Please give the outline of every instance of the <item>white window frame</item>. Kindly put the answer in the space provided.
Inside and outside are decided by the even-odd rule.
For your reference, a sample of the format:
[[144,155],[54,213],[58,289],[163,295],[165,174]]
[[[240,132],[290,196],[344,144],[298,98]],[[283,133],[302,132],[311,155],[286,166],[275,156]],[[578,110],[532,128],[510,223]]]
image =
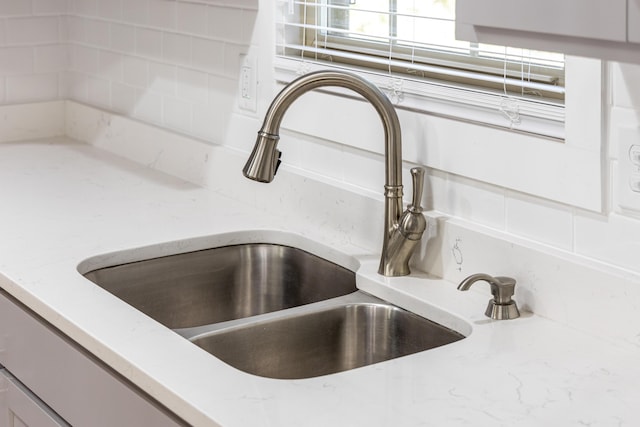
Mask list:
[[[605,212],[604,186],[608,181],[605,162],[604,123],[604,64],[601,60],[567,56],[565,74],[566,84],[564,138],[560,140],[476,123],[472,120],[454,120],[455,108],[441,114],[420,110],[419,104],[430,101],[416,94],[417,105],[410,105],[405,101],[397,107],[403,134],[403,160],[519,192],[597,212]],[[351,93],[338,90],[339,94],[315,91],[306,95],[296,102],[296,107],[289,110],[282,125],[286,129],[363,150],[383,154],[384,149],[377,115],[371,107]],[[274,69],[274,86],[266,105],[260,106],[262,111],[283,84],[312,69],[311,64],[300,61],[294,65],[284,63],[275,54],[276,41],[274,37],[270,48]],[[275,29],[275,15],[264,23]],[[388,82],[375,82],[387,91]],[[318,114],[326,114],[322,121],[317,119]],[[372,80],[370,75],[363,74],[365,78]],[[460,106],[470,111],[474,108]]]
[[[605,170],[603,159],[603,96],[604,72],[601,60],[572,57],[566,57],[565,137],[563,141],[451,118],[399,106],[398,110],[403,132],[403,159],[410,162],[550,200],[597,212],[604,211],[603,189]],[[383,153],[380,130],[369,123],[380,122],[371,107],[347,92],[340,94],[317,92],[305,95],[309,108],[292,108],[282,126],[291,130],[364,150]],[[275,57],[276,81],[280,84],[296,77],[300,71],[295,72],[281,65]],[[323,121],[312,117],[322,112],[327,115]],[[356,122],[365,125],[354,126]]]
[[[474,122],[516,129],[525,132],[547,136],[561,140],[565,138],[565,130],[564,126],[565,110],[563,104],[549,99],[541,101],[505,94],[500,90],[472,86],[468,88],[465,84],[430,81],[421,81],[402,74],[390,75],[380,70],[367,71],[360,67],[360,74],[375,84],[388,94],[392,101],[400,107]],[[329,68],[358,70],[357,67],[346,64],[315,61],[311,55],[307,60],[293,56],[276,56],[277,79],[282,82],[289,82],[298,75],[312,71]],[[277,48],[279,54],[285,54],[281,47],[289,44],[282,29],[278,29]],[[504,81],[504,76],[493,76],[493,83]],[[458,70],[452,70],[451,75],[465,72]],[[307,47],[304,51],[309,52],[314,47]],[[457,76],[463,78],[470,78],[467,76]],[[378,58],[384,62],[385,58]],[[294,41],[293,45],[300,44]]]

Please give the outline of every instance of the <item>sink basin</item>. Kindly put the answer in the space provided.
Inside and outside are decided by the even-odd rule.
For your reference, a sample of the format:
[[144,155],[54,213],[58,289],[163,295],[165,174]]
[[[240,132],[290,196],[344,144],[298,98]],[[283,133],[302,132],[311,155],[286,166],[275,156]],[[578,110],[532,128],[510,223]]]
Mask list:
[[[283,379],[300,379],[340,372],[438,347],[463,339],[463,335],[397,307],[379,300],[379,303],[348,303],[315,311],[302,313],[231,328],[192,338],[192,342],[228,364],[245,372],[265,377]],[[365,299],[378,300],[364,294]]]
[[439,347],[463,339],[464,335],[356,289],[354,272],[300,249],[278,244],[252,243],[214,248],[103,267],[84,273],[88,279],[229,365],[251,374],[275,379],[301,379],[341,372]]
[[84,274],[90,280],[137,309],[171,329],[188,328],[258,315],[325,300],[355,292],[355,273],[302,250],[286,246],[273,244],[244,244],[223,247],[157,258],[97,269]]

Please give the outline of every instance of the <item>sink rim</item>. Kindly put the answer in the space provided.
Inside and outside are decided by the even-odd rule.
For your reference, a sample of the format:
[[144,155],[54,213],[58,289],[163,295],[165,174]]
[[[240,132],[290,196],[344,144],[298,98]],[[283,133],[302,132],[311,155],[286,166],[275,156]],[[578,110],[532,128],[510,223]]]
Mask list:
[[250,230],[235,231],[161,242],[100,253],[85,258],[76,265],[76,271],[83,276],[87,273],[98,269],[120,265],[157,258],[235,245],[256,244],[270,244],[287,246],[302,250],[356,273],[361,268],[361,262],[356,256],[348,254],[329,245],[302,235],[291,232],[271,229],[248,229]]

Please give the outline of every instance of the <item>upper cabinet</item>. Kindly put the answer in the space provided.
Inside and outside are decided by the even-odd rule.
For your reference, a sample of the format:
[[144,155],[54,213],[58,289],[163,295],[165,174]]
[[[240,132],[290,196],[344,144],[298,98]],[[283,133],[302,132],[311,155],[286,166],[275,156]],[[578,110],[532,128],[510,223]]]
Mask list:
[[628,22],[627,20],[628,41],[635,43],[640,43],[640,0],[628,0]]
[[592,57],[628,62],[640,63],[640,0],[527,0],[457,0],[456,9],[456,37],[461,40],[512,46],[540,50],[555,51],[572,55]]

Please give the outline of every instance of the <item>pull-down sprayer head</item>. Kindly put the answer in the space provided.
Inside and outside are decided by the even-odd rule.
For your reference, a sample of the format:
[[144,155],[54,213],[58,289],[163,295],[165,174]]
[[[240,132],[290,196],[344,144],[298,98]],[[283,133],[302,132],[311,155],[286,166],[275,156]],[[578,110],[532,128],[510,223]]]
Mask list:
[[281,153],[276,147],[279,137],[278,135],[273,135],[260,131],[252,152],[243,169],[244,176],[255,181],[269,183],[273,180],[276,172],[280,163],[280,157]]

